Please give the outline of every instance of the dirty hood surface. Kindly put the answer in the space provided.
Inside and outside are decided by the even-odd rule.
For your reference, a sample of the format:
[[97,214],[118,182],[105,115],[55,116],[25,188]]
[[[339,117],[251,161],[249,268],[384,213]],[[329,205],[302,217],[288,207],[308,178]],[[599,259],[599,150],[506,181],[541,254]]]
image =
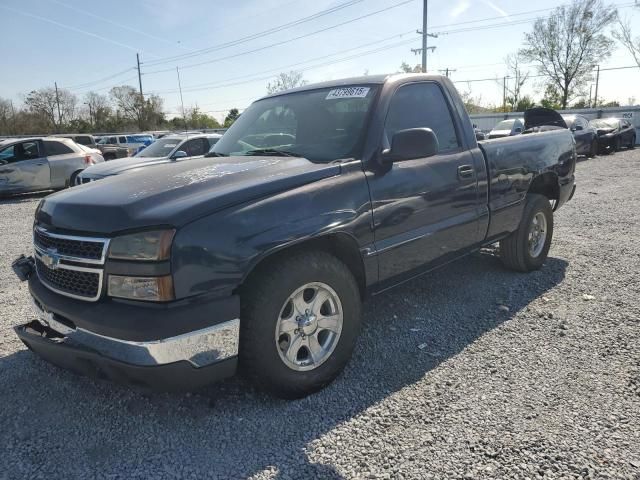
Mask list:
[[78,186],[47,197],[42,202],[36,213],[36,220],[45,226],[76,232],[98,233],[109,235],[122,231],[152,226],[170,226],[179,227],[205,215],[242,202],[336,175],[340,172],[340,165],[315,164],[303,158],[242,156],[223,158],[202,158],[184,162],[170,163]]
[[125,171],[147,166],[155,164],[159,164],[171,162],[170,158],[164,157],[128,157],[119,159],[107,161],[89,167],[83,171],[81,175],[88,178],[101,178],[107,176],[120,174]]

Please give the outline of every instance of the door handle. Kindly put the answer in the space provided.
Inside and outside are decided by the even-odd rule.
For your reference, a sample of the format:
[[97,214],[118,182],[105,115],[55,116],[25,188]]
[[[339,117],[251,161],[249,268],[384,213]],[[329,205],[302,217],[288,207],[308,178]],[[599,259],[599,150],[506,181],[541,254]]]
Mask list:
[[458,167],[458,176],[461,178],[472,178],[475,172],[472,166],[470,165],[462,165]]

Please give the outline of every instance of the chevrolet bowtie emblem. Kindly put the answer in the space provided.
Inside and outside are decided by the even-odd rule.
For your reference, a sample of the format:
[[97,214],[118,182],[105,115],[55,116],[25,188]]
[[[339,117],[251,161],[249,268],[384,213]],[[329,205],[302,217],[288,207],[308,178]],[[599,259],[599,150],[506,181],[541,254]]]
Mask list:
[[56,249],[52,249],[50,248],[41,254],[41,259],[44,265],[50,269],[56,270],[58,267],[60,259]]

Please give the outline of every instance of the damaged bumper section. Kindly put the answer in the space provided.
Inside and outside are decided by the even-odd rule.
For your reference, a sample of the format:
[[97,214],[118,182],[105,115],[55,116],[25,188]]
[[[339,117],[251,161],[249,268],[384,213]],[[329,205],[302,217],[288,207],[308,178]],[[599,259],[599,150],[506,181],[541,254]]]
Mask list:
[[[138,315],[150,309],[131,302],[106,301],[87,310],[85,302],[59,296],[45,287],[34,272],[29,270],[28,257],[20,259],[14,270],[28,279],[37,319],[14,328],[17,334],[27,347],[51,363],[83,375],[111,380],[120,383],[132,384],[160,391],[176,391],[193,390],[234,374],[236,370],[239,338],[239,303],[233,299],[202,301],[156,307],[146,315]],[[129,329],[117,320],[128,317]],[[210,319],[219,316],[219,322]],[[154,323],[156,328],[148,329]]]

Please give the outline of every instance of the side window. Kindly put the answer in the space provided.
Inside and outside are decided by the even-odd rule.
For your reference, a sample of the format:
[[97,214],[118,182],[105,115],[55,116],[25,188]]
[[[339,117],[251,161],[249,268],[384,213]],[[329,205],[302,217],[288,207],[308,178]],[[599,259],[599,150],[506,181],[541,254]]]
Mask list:
[[438,139],[440,152],[452,151],[460,147],[448,105],[438,85],[434,83],[417,83],[400,87],[395,93],[391,101],[385,124],[385,132],[389,145],[395,132],[411,128],[431,128]]
[[5,165],[3,164],[11,163],[17,160],[16,155],[16,147],[17,146],[13,145],[0,150],[0,165]]
[[208,138],[209,148],[211,148],[218,142],[219,138],[214,137],[210,137]]
[[186,142],[179,149],[186,152],[188,156],[192,156],[203,155],[208,152],[208,144],[205,139],[201,138],[193,139]]
[[118,143],[127,143],[127,138],[124,136],[120,136],[118,140]]
[[62,155],[64,154],[73,153],[73,150],[68,146],[61,142],[55,141],[51,141],[43,140],[45,150],[48,156]]
[[37,141],[27,141],[25,142],[19,143],[6,148],[0,152],[0,164],[4,164],[40,158],[39,145]]

